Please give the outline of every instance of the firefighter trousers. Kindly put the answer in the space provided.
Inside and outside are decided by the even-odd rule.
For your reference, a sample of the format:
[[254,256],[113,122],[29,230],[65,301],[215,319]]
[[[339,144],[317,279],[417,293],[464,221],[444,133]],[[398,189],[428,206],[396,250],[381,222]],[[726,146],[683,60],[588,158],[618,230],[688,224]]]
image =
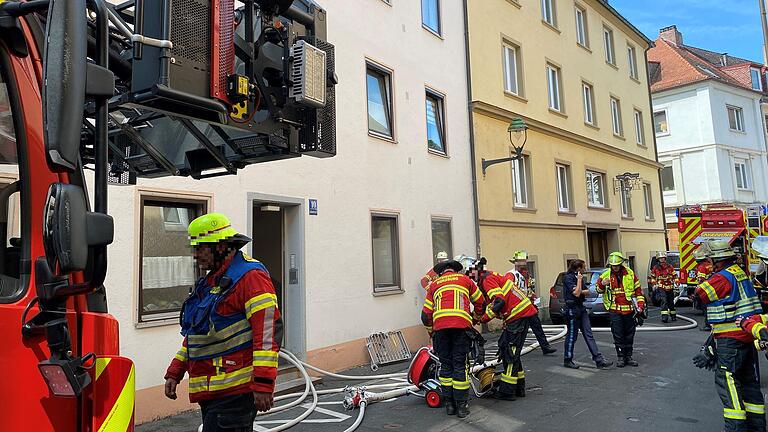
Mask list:
[[253,422],[256,416],[256,411],[253,393],[249,392],[243,394],[228,396],[200,402],[203,427],[203,432],[251,432],[253,429]]
[[525,342],[529,327],[529,318],[522,318],[506,324],[499,341],[499,347],[503,368],[503,372],[501,375],[498,389],[499,393],[507,395],[520,395],[524,394],[525,386],[525,372],[521,360],[521,352],[524,348]]
[[531,331],[533,332],[539,344],[542,349],[546,349],[551,347],[548,341],[545,333],[543,329],[541,321],[538,315],[535,315],[529,318],[529,323]]
[[467,357],[471,348],[471,340],[466,329],[449,328],[435,331],[433,335],[433,346],[440,362],[439,377],[444,397],[448,400],[452,399],[458,402],[468,401],[470,385],[467,370],[468,366]]
[[715,341],[719,363],[715,373],[715,383],[724,408],[725,432],[764,432],[766,428],[764,396],[761,391],[758,357],[758,353],[754,346],[731,338],[720,338]]
[[636,322],[632,314],[621,314],[614,312],[610,312],[611,330],[618,357],[621,358],[630,358],[633,354],[633,346],[636,329]]
[[665,322],[669,321],[670,316],[674,319],[676,319],[676,310],[674,302],[674,290],[662,290],[661,305],[661,313],[662,321]]

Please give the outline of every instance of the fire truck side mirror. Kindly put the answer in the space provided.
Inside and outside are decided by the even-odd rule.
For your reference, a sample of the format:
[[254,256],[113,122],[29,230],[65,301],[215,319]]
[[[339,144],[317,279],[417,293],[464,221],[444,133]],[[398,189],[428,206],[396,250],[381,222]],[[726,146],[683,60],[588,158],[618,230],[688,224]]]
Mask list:
[[88,264],[89,252],[99,247],[105,247],[112,242],[114,232],[113,219],[107,215],[87,211],[85,194],[81,186],[59,183],[53,183],[49,189],[44,210],[43,233],[43,241],[48,263],[51,269],[58,269],[59,275],[65,275],[71,272],[85,270]]
[[48,161],[53,169],[59,171],[75,171],[77,164],[86,91],[87,55],[87,37],[86,0],[51,0],[49,5],[45,39],[47,41],[44,56],[44,81],[42,103],[45,128],[45,142]]

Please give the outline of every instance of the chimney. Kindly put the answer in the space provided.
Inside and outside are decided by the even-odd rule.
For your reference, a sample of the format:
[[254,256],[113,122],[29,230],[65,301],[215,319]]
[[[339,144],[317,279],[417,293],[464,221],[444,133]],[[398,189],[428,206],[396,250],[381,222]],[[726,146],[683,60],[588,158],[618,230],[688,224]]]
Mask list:
[[659,36],[662,39],[668,42],[670,42],[676,45],[683,45],[683,35],[677,29],[676,25],[671,26],[660,29]]
[[727,53],[723,53],[721,56],[721,66],[723,67],[727,67],[728,65],[728,55]]

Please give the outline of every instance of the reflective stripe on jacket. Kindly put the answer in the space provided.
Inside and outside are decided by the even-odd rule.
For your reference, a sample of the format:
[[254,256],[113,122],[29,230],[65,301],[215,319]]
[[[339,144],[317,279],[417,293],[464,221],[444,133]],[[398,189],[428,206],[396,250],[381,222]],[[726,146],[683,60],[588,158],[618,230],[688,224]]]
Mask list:
[[[514,281],[514,276],[509,273],[504,277],[496,273],[487,272],[484,276],[481,288],[488,298],[489,303],[486,307],[483,315],[478,318],[482,322],[488,322],[497,317],[505,322],[510,322],[535,315],[539,312],[524,292],[518,288]],[[493,307],[498,307],[498,301],[502,302],[497,314]]]
[[422,310],[422,321],[429,332],[449,328],[467,328],[472,326],[472,315],[473,310],[470,305],[476,310],[482,309],[484,302],[482,294],[476,285],[468,276],[450,271],[437,278],[437,279],[429,285],[425,301]]
[[[737,317],[747,317],[762,313],[762,307],[756,291],[749,278],[739,266],[735,264],[717,273],[710,281],[700,284],[697,290],[703,291],[709,301],[707,305],[707,318],[716,335],[730,334],[738,330],[727,324],[735,323]],[[712,285],[713,283],[725,286],[726,283],[730,289],[722,295],[718,295],[718,290]]]
[[667,263],[663,265],[658,265],[653,267],[651,271],[651,279],[653,284],[658,288],[667,291],[673,290],[675,285],[676,273],[674,267]]
[[610,268],[603,272],[597,282],[596,290],[603,295],[603,302],[606,310],[624,315],[633,313],[634,307],[632,299],[637,299],[638,307],[645,308],[645,299],[642,293],[640,282],[633,271],[626,266],[622,266],[622,274],[620,279],[613,273]]

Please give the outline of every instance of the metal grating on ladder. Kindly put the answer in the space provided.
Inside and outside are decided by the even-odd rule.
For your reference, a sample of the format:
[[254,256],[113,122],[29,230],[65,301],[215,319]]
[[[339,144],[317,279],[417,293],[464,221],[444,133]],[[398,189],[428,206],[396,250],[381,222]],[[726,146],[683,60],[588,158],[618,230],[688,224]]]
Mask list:
[[410,359],[412,355],[405,339],[401,331],[393,331],[386,333],[375,333],[366,338],[366,346],[371,358],[371,370],[376,371],[380,365],[393,363]]

